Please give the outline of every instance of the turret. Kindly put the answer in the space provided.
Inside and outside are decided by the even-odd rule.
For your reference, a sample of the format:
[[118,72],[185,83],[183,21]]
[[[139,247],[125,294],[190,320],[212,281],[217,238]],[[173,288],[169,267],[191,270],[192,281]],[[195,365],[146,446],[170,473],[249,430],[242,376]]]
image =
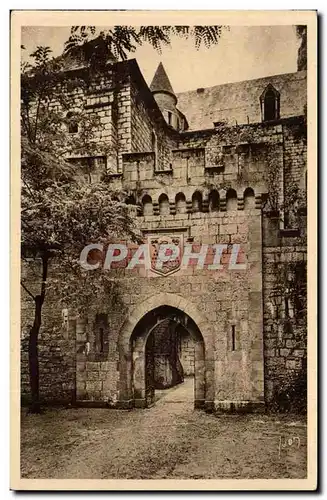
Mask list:
[[166,72],[162,63],[160,62],[157,69],[151,84],[150,89],[168,125],[177,130],[185,130],[187,127],[187,122],[184,116],[177,108],[177,98],[175,94]]

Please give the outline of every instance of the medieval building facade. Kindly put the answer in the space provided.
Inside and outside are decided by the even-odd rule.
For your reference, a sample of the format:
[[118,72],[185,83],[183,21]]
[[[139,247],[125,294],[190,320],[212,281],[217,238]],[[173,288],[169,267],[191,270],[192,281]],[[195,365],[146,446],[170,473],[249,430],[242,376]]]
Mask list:
[[[135,59],[111,64],[102,74],[94,76],[86,89],[75,89],[71,95],[72,111],[82,107],[99,116],[98,153],[88,160],[72,151],[67,159],[73,163],[86,160],[92,163],[91,177],[98,179],[105,175],[110,189],[128,193],[128,201],[134,208],[135,223],[153,250],[152,259],[160,242],[172,242],[192,254],[186,267],[178,260],[159,272],[153,267],[121,268],[110,271],[116,280],[120,298],[119,307],[111,308],[105,303],[97,304],[82,319],[68,308],[62,321],[63,313],[56,304],[48,304],[40,333],[40,395],[43,401],[107,405],[122,408],[145,407],[153,403],[155,389],[179,383],[188,375],[194,376],[194,406],[212,411],[227,410],[263,410],[284,387],[286,379],[294,380],[306,366],[306,319],[296,286],[305,279],[306,241],[306,70],[175,94],[164,68],[160,63],[150,87],[146,83]],[[22,341],[22,396],[29,394],[27,355]],[[23,294],[22,301],[22,331],[26,333],[33,313]],[[220,265],[213,269],[215,245],[223,245]],[[230,266],[234,246],[240,250],[234,266]],[[207,245],[204,261],[199,266],[199,253]],[[78,124],[67,133],[78,134]]]

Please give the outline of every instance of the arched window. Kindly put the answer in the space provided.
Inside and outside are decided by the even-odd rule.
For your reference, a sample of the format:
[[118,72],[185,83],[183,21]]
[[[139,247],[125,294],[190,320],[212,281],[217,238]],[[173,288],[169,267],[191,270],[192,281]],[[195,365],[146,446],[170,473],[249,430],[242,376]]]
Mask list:
[[72,112],[68,112],[66,116],[67,120],[68,132],[72,134],[78,132],[78,124],[76,116],[76,114]]
[[153,214],[153,210],[152,199],[149,195],[144,195],[142,199],[143,210],[143,214],[144,216]]
[[254,192],[252,188],[247,188],[244,192],[244,209],[248,209],[255,208],[255,197]]
[[261,104],[262,120],[267,121],[278,120],[280,117],[280,95],[278,91],[270,84],[266,88],[262,94],[260,98]]
[[159,211],[160,215],[166,215],[170,214],[170,209],[169,202],[168,198],[166,194],[161,194],[159,198]]
[[237,210],[237,194],[235,190],[231,189],[230,188],[227,192],[226,197],[226,210],[229,211]]
[[196,213],[197,212],[202,212],[202,194],[198,191],[197,191],[193,194],[192,199],[192,212]]
[[211,212],[215,211],[219,211],[219,194],[217,190],[212,190],[209,195],[209,211]]
[[185,195],[182,193],[178,193],[175,198],[176,212],[177,213],[186,213],[186,202]]

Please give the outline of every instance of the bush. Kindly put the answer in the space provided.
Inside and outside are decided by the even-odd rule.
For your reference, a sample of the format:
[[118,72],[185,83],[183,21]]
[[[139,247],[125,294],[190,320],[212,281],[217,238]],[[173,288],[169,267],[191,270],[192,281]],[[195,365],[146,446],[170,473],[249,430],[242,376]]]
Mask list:
[[307,367],[306,360],[303,360],[303,367],[300,372],[296,372],[282,381],[278,388],[276,386],[270,406],[272,411],[281,412],[292,412],[305,414],[307,410]]

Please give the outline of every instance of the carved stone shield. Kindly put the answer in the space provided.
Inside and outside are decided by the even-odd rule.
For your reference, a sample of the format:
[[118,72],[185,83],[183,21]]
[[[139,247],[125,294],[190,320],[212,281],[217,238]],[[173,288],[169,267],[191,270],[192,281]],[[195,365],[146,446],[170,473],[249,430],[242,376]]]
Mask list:
[[[180,268],[183,255],[183,235],[165,236],[157,235],[159,236],[149,236],[149,243],[151,263],[151,270],[156,273],[161,275],[166,276],[175,272]],[[166,257],[160,261],[160,253]],[[165,245],[171,246],[171,248],[165,247]],[[169,257],[169,259],[165,259]]]

